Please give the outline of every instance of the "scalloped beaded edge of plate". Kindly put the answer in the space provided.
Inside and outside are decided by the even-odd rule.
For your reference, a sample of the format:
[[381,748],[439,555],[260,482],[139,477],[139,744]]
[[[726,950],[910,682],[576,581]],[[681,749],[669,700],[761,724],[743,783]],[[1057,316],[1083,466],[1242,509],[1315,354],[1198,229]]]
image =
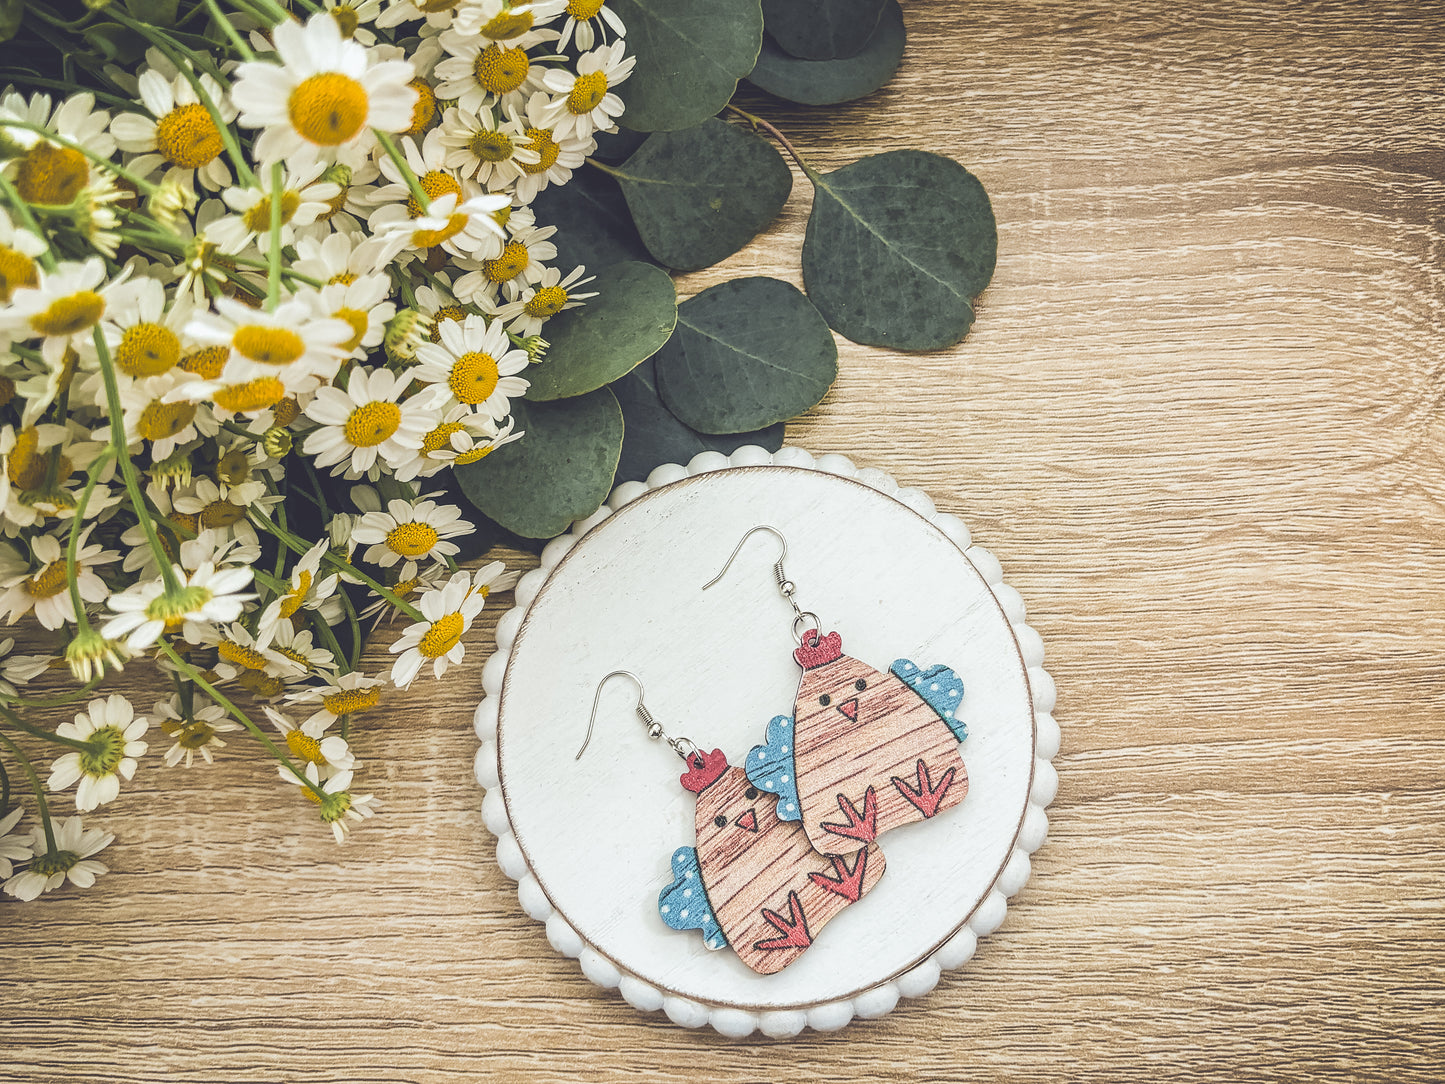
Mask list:
[[[1048,828],[1046,809],[1056,794],[1058,779],[1051,762],[1060,745],[1060,728],[1051,713],[1056,701],[1056,685],[1043,667],[1044,648],[1041,636],[1026,623],[1023,597],[1003,582],[1002,568],[993,554],[972,542],[968,529],[958,516],[939,512],[923,490],[901,487],[890,475],[873,468],[858,469],[847,457],[833,453],[815,457],[801,448],[785,446],[774,454],[758,446],[744,446],[729,456],[709,451],[695,456],[686,466],[665,463],[652,471],[645,482],[623,482],[594,514],[575,522],[569,532],[550,541],[542,550],[539,567],[526,573],[515,586],[514,605],[497,623],[496,649],[481,670],[484,698],[474,712],[474,729],[481,743],[475,758],[475,776],[485,792],[482,804],[483,823],[496,838],[497,862],[504,873],[518,883],[518,898],[526,914],[545,925],[549,943],[562,955],[577,959],[585,976],[600,988],[616,988],[629,1004],[642,1011],[662,1010],[674,1023],[688,1028],[710,1025],[722,1035],[740,1038],[758,1031],[774,1039],[795,1036],[807,1026],[819,1031],[837,1031],[854,1019],[874,1019],[888,1014],[902,997],[916,998],[933,990],[943,971],[958,968],[975,954],[978,939],[996,930],[1004,919],[1008,899],[1021,890],[1031,874],[1030,856],[1044,842]],[[623,970],[589,946],[551,906],[513,837],[499,785],[496,737],[500,690],[513,643],[528,609],[553,568],[586,532],[644,493],[694,475],[731,467],[771,465],[813,469],[857,480],[915,510],[957,544],[997,598],[1015,635],[1026,669],[1035,717],[1035,763],[1027,807],[1011,854],[991,888],[958,932],[924,961],[897,978],[848,999],[791,1011],[753,1011],[715,1006],[667,994]]]

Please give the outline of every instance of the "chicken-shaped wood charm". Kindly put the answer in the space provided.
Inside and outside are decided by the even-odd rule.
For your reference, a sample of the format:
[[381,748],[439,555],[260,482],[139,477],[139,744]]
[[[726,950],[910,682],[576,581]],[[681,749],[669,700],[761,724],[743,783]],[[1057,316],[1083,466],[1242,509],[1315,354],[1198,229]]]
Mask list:
[[671,862],[675,879],[659,896],[659,915],[674,930],[700,929],[709,948],[729,946],[748,967],[761,974],[776,973],[800,957],[832,918],[872,889],[884,872],[884,857],[875,845],[857,841],[831,857],[814,850],[798,822],[779,819],[776,798],[754,786],[740,768],[730,767],[722,751],[697,752],[688,758],[689,770],[680,778],[685,787],[696,794],[696,846],[677,849]]
[[842,653],[841,635],[809,630],[794,654],[803,671],[793,717],[777,716],[769,724],[765,743],[750,750],[745,769],[750,782],[762,791],[779,796],[778,815],[785,820],[799,819],[813,847],[825,855],[842,855],[892,829],[932,817],[964,801],[968,786],[967,772],[958,748],[967,731],[958,713],[963,697],[963,682],[945,665],[922,669],[906,659],[897,660],[886,674]]

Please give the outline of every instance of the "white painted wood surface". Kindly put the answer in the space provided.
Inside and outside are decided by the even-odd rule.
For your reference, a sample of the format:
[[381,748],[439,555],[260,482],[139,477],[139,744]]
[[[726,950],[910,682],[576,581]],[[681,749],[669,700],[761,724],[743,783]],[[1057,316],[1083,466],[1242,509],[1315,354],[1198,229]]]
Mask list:
[[[608,507],[547,547],[540,566],[518,585],[516,606],[498,624],[498,649],[482,675],[487,697],[478,708],[478,779],[489,790],[483,808],[504,870],[518,882],[521,905],[546,926],[554,948],[580,959],[587,975],[642,1008],[663,1008],[678,1022],[743,1035],[757,1027],[772,1035],[841,1026],[855,1015],[875,1016],[931,988],[942,967],[957,966],[1002,918],[1004,900],[1028,878],[1027,854],[1041,843],[1056,779],[1048,761],[1059,743],[1040,640],[1025,627],[1019,595],[1001,583],[997,562],[919,491],[902,491],[881,471],[856,471],[844,457],[746,448],[730,459],[711,452],[618,489]],[[842,634],[847,652],[883,670],[898,657],[952,666],[964,680],[970,795],[952,810],[884,837],[889,872],[869,896],[833,921],[799,962],[771,977],[754,974],[729,952],[708,952],[699,933],[668,929],[655,913],[674,849],[693,844],[693,797],[677,782],[684,765],[664,744],[648,741],[627,682],[611,683],[603,693],[595,735],[582,761],[575,761],[598,680],[611,669],[631,669],[646,683],[648,707],[667,729],[740,763],[773,715],[790,713],[798,682],[791,615],[770,574],[777,542],[755,535],[719,586],[701,591],[746,530],[760,523],[773,524],[789,538],[788,576],[798,584],[798,602]]]

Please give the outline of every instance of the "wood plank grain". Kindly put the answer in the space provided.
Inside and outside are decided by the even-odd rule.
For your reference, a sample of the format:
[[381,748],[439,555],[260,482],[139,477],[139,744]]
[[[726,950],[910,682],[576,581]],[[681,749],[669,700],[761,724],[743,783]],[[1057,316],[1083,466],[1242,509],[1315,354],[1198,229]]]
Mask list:
[[[894,83],[861,104],[810,111],[747,95],[822,170],[879,150],[918,145],[955,156],[986,183],[999,218],[1000,262],[968,340],[955,350],[907,358],[842,342],[836,388],[788,437],[813,451],[840,451],[927,490],[1000,558],[1047,644],[1064,733],[1050,837],[1004,925],[962,971],[885,1019],[779,1046],[684,1032],[594,989],[521,911],[478,816],[470,721],[491,622],[474,627],[461,673],[390,700],[355,739],[384,813],[337,849],[259,757],[238,742],[214,769],[165,772],[151,762],[102,819],[119,836],[97,890],[4,909],[0,954],[0,1081],[673,1081],[705,1062],[710,1079],[1197,1081],[1437,1081],[1445,1055],[1445,546],[1441,336],[1445,301],[1445,5],[1436,0],[1295,3],[1135,0],[1093,9],[1044,0],[976,4],[907,0],[908,53]],[[685,295],[741,273],[796,281],[810,193],[800,173],[793,199],[770,233],[716,268],[681,279]],[[387,663],[385,631],[365,656],[371,670]],[[136,666],[125,687],[155,689]]]

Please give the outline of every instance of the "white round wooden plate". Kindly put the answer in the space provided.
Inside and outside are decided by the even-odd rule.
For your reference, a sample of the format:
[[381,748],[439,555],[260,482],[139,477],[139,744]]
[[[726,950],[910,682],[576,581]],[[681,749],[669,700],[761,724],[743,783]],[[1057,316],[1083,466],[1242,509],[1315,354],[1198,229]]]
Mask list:
[[[974,953],[977,937],[995,930],[1030,871],[1029,855],[1042,843],[1058,778],[1050,763],[1060,741],[1040,637],[1024,623],[1024,602],[956,516],[937,512],[927,495],[836,455],[745,447],[730,457],[710,452],[617,487],[606,505],[545,547],[540,565],[517,583],[514,606],[497,624],[497,650],[482,669],[484,699],[475,712],[477,779],[486,790],[482,811],[504,873],[518,881],[521,905],[593,982],[687,1027],[710,1024],[723,1034],[785,1036],[884,1015],[904,996],[919,997]],[[665,743],[649,741],[633,710],[635,692],[625,680],[605,688],[591,745],[577,762],[597,682],[612,669],[629,669],[645,682],[647,706],[666,728],[740,763],[775,714],[791,714],[800,674],[793,659],[792,614],[770,575],[777,544],[766,534],[753,537],[719,586],[701,592],[747,529],[762,523],[777,527],[790,541],[787,568],[800,604],[842,635],[845,652],[883,670],[898,658],[951,666],[964,681],[965,758],[970,784],[966,801],[934,819],[897,829],[882,839],[888,870],[873,892],[833,920],[799,961],[774,976],[757,976],[729,951],[708,951],[699,932],[671,930],[657,915],[657,895],[671,880],[672,852],[694,842],[694,797],[678,784],[683,765]]]

